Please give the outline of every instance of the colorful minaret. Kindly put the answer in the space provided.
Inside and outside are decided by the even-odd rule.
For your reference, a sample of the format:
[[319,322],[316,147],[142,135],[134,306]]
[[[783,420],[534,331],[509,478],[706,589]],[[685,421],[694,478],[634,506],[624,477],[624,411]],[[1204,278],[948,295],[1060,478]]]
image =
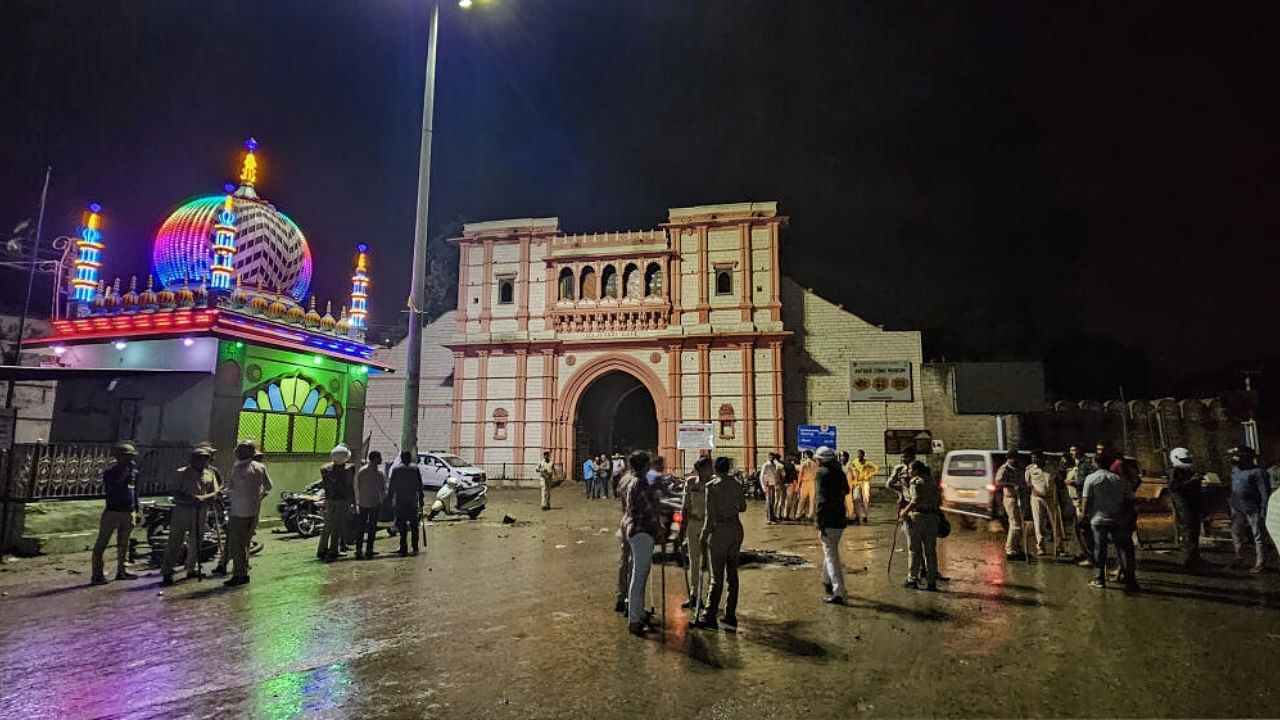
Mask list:
[[102,265],[102,252],[104,248],[100,228],[101,222],[100,217],[101,205],[92,202],[88,208],[83,226],[76,244],[78,253],[74,265],[75,272],[72,281],[71,301],[86,308],[93,303],[99,282],[99,272]]
[[[222,209],[217,216],[217,221],[214,226],[213,259],[211,269],[210,288],[216,292],[229,292],[232,288],[232,277],[234,273],[234,258],[236,246],[236,217],[233,207],[232,187],[228,185]],[[253,157],[251,153],[245,157]],[[250,168],[246,165],[246,172]]]
[[352,332],[363,333],[367,326],[367,303],[369,278],[367,273],[368,267],[368,246],[364,242],[357,246],[358,253],[355,271],[352,277],[350,324]]

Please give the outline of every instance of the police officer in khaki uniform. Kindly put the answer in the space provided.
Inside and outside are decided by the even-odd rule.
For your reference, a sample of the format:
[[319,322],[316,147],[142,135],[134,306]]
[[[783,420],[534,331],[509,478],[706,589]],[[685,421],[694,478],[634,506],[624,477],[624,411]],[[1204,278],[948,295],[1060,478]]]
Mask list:
[[197,446],[193,451],[188,466],[178,469],[172,495],[174,503],[170,518],[170,531],[162,567],[162,585],[173,585],[174,568],[179,550],[186,542],[187,548],[185,562],[186,578],[198,577],[197,566],[209,504],[220,490],[216,476],[209,466],[212,455],[212,447],[206,443]]
[[706,501],[705,523],[701,536],[707,549],[711,571],[711,578],[708,604],[696,624],[701,628],[718,629],[716,615],[724,586],[728,584],[728,594],[723,621],[731,629],[737,628],[736,611],[739,584],[738,573],[739,554],[743,538],[743,530],[739,517],[746,509],[745,489],[731,474],[732,464],[728,457],[718,457],[714,465],[716,476],[705,485]]
[[694,464],[694,473],[685,479],[681,510],[684,521],[684,530],[689,562],[689,584],[691,588],[690,599],[682,606],[686,608],[696,607],[701,588],[701,574],[706,553],[706,549],[702,542],[702,533],[705,523],[706,500],[705,486],[712,478],[712,460],[708,457],[702,457]]
[[931,477],[928,467],[922,461],[913,461],[910,470],[911,474],[905,497],[907,504],[899,513],[904,523],[909,543],[909,566],[908,577],[904,587],[917,590],[922,583],[928,591],[937,591],[938,573],[936,544],[941,519],[940,512],[940,496],[937,484]]

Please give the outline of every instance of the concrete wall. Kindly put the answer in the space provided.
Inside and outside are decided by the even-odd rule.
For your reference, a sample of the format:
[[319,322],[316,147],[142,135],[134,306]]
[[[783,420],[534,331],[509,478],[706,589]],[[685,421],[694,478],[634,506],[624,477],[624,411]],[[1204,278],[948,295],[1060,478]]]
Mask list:
[[[454,360],[452,352],[444,346],[456,331],[457,311],[450,311],[442,315],[424,328],[422,339],[423,354],[418,422],[418,448],[423,449],[449,449],[452,412]],[[364,415],[364,435],[370,437],[370,449],[383,451],[384,457],[398,451],[403,417],[404,373],[407,361],[407,346],[402,342],[392,348],[378,348],[374,358],[397,369],[396,373],[369,374]]]
[[214,381],[212,375],[192,373],[149,376],[77,378],[59,381],[49,442],[112,442],[128,439],[146,445],[177,443],[187,444],[209,437]]
[[[13,406],[16,410],[15,443],[28,443],[48,439],[53,409],[56,382],[51,381],[15,382]],[[0,315],[0,335],[6,347],[16,339],[19,317],[11,315]],[[47,334],[51,328],[47,320],[28,318],[23,333],[26,338],[38,337]],[[20,364],[30,366],[39,364],[40,355],[32,352],[23,352]],[[8,382],[0,382],[0,398],[8,393]]]
[[[964,449],[994,449],[998,447],[997,438],[996,417],[992,415],[960,415],[955,412],[955,366],[951,364],[930,364],[921,366],[920,388],[923,396],[925,428],[932,432],[932,437],[943,442],[945,451]],[[1020,422],[1018,416],[1010,415],[1003,418],[1006,436],[1006,447],[1019,447],[1021,442]]]
[[[795,449],[796,427],[801,424],[836,425],[839,449],[866,451],[868,457],[885,467],[889,460],[884,451],[886,429],[927,430],[921,381],[922,350],[920,333],[916,331],[887,331],[828,301],[784,277],[781,284],[782,315],[784,326],[794,334],[785,344],[783,350],[786,448]],[[884,403],[850,402],[850,365],[853,360],[885,360],[910,361],[912,368],[913,398],[911,402]]]
[[1133,400],[1123,403],[1117,400],[1058,401],[1049,411],[1021,416],[1023,446],[1063,451],[1071,444],[1081,444],[1090,449],[1101,440],[1135,458],[1148,474],[1159,474],[1165,471],[1168,450],[1181,446],[1190,449],[1204,469],[1224,476],[1229,473],[1228,451],[1233,447],[1242,444],[1241,418],[1231,417],[1221,399],[1184,399],[1164,398],[1153,401]]

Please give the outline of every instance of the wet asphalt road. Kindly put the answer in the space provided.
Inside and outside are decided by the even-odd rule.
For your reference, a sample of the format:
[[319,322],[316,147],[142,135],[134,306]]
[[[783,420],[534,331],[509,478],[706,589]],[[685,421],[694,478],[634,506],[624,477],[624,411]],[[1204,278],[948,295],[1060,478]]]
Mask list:
[[[886,506],[877,507],[878,523],[846,531],[843,549],[852,608],[825,606],[815,565],[755,565],[743,569],[738,635],[689,630],[680,607],[684,587],[675,567],[667,568],[667,635],[636,639],[612,610],[617,549],[615,504],[561,490],[552,512],[537,513],[535,491],[496,491],[483,519],[433,523],[426,554],[405,560],[389,553],[395,541],[381,540],[381,558],[317,564],[313,542],[267,534],[250,586],[230,591],[217,582],[184,582],[159,595],[158,576],[86,588],[86,555],[17,562],[0,575],[0,718],[357,717],[506,718],[718,718],[994,716],[1275,716],[1280,710],[1274,679],[1280,652],[1280,577],[1220,571],[1200,576],[1184,575],[1168,555],[1148,551],[1140,556],[1141,595],[1087,588],[1088,572],[1064,562],[1006,565],[998,537],[959,529],[942,546],[943,568],[953,578],[944,594],[902,590],[907,555],[898,553],[892,579],[885,572],[893,526]],[[766,526],[755,502],[745,518],[746,546],[817,559],[816,531],[801,525]],[[522,521],[511,527],[499,523],[504,512]]]

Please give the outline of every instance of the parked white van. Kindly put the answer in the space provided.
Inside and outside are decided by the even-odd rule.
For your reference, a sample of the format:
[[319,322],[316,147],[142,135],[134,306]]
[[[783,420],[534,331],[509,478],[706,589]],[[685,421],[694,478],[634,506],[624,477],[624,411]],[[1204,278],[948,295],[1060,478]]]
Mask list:
[[1000,519],[1003,515],[1000,494],[995,482],[996,470],[1006,461],[1007,452],[998,450],[975,450],[950,450],[945,457],[942,471],[943,499],[942,508],[946,512],[989,520]]

